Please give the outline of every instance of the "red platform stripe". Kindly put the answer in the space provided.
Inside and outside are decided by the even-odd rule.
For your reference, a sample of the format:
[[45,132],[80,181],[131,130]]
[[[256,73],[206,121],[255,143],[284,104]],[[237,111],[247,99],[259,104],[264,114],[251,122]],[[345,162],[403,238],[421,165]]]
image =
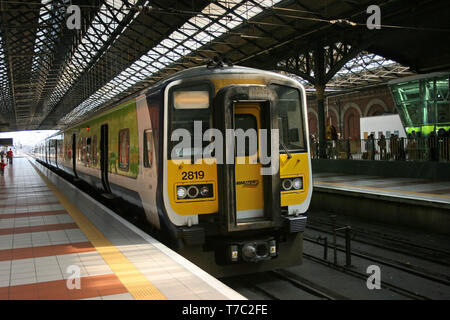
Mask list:
[[63,210],[57,210],[53,211],[38,211],[34,212],[14,213],[10,213],[0,214],[0,219],[20,218],[25,217],[45,216],[52,215],[67,214],[67,211]]
[[0,229],[0,235],[12,234],[27,233],[36,232],[51,231],[58,230],[71,229],[78,228],[77,224],[75,223],[64,223],[62,224],[56,224],[37,226],[21,227]]
[[31,203],[27,203],[17,204],[19,203],[14,204],[10,204],[0,205],[0,208],[13,207],[33,206],[44,205],[59,204],[61,203],[57,201],[55,202]]
[[127,293],[127,290],[120,281],[115,274],[104,275],[83,277],[80,278],[80,289],[67,289],[67,280],[60,280],[44,282],[0,288],[0,298],[15,300],[65,300],[82,299],[109,295],[116,294]]
[[51,256],[89,252],[96,251],[95,246],[94,248],[90,242],[77,242],[79,243],[64,244],[44,246],[10,249],[0,250],[0,261],[6,261],[23,259],[44,257]]

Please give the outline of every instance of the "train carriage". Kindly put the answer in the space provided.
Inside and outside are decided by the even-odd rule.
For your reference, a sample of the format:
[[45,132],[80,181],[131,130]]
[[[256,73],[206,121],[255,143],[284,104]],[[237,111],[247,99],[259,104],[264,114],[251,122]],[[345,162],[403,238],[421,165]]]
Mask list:
[[[271,269],[301,263],[302,237],[312,193],[311,162],[310,164],[305,90],[298,82],[279,74],[244,67],[219,65],[198,67],[179,72],[119,104],[97,114],[47,139],[43,145],[35,147],[35,156],[43,162],[60,169],[98,188],[105,196],[114,195],[142,208],[149,223],[173,238],[173,247],[190,259],[218,275]],[[256,132],[256,143],[251,143],[249,133]],[[244,137],[237,135],[238,130]]]

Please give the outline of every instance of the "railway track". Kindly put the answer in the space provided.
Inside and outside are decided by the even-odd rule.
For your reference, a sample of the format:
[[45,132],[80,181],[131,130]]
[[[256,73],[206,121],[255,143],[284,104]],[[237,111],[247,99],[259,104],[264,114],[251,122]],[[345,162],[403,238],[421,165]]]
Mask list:
[[273,271],[269,271],[248,275],[235,276],[226,278],[219,279],[237,290],[244,288],[249,291],[253,292],[256,296],[250,297],[251,298],[277,300],[296,299],[302,298],[305,299],[336,300],[338,299],[343,300],[347,298],[327,288],[323,287],[289,271],[285,270],[277,270]]
[[[389,235],[371,231],[352,226],[352,234],[351,238],[352,244],[352,252],[356,255],[370,257],[378,262],[381,260],[387,264],[400,269],[407,269],[422,275],[426,278],[428,275],[431,280],[440,280],[450,281],[450,272],[447,271],[450,266],[450,252],[437,248],[435,249],[429,246],[417,244],[408,240],[402,239],[398,236]],[[308,226],[304,236],[313,242],[314,238],[311,233],[321,234],[321,237],[324,233],[332,237],[333,224],[321,220],[320,225],[316,218],[311,221],[308,221]],[[362,247],[377,248],[383,250],[383,256],[373,253],[381,250],[361,250],[355,249],[355,245],[360,248]],[[340,251],[343,247],[340,243],[345,237],[342,233],[336,232],[337,241],[337,247]],[[415,263],[404,263],[406,257],[410,258],[414,257],[420,260]],[[384,255],[385,251],[397,253],[396,259],[390,258]],[[417,265],[422,263],[426,261],[427,268]],[[380,234],[380,239],[375,238]]]
[[[321,259],[309,254],[304,253],[303,256],[304,258],[340,271],[365,281],[367,280],[367,274],[363,273],[347,268],[341,266],[335,265],[331,262]],[[430,298],[426,296],[417,293],[411,290],[406,289],[388,282],[382,280],[381,287],[382,288],[386,289],[401,295],[408,298],[416,300],[430,300]]]
[[[353,243],[351,252],[352,260],[352,266],[348,267],[341,266],[320,257],[317,253],[321,251],[324,245],[316,239],[309,236],[305,233],[304,236],[304,241],[313,245],[312,247],[305,246],[303,256],[304,258],[340,271],[363,280],[367,280],[368,275],[360,271],[369,265],[374,264],[383,269],[390,277],[384,277],[382,283],[382,288],[389,290],[408,298],[422,300],[446,298],[450,295],[450,277],[445,274],[436,273],[416,265],[407,264],[389,258],[389,250],[392,248],[385,248],[384,255],[377,255],[369,250],[363,251],[354,248]],[[337,243],[336,248],[336,252],[346,252],[345,247]],[[335,249],[333,244],[327,244],[330,251]],[[327,233],[332,234],[331,230],[326,230]],[[313,251],[315,255],[310,252],[307,251]],[[353,242],[357,243],[359,240]]]
[[347,299],[347,298],[341,295],[326,288],[320,286],[305,279],[299,279],[298,276],[291,272],[284,270],[268,271],[270,273],[302,290],[310,293],[320,298],[328,300]]
[[[357,226],[352,226],[352,240],[355,241],[376,247],[412,256],[422,259],[445,266],[450,266],[450,251],[436,247],[432,247],[396,236],[365,229]],[[307,229],[310,229],[329,234],[332,234],[333,224],[320,218],[308,219],[308,224]],[[337,232],[338,238],[343,236]]]
[[[385,257],[381,257],[373,254],[369,254],[366,252],[362,252],[353,248],[351,251],[351,255],[357,257],[373,262],[391,267],[399,270],[405,272],[427,279],[440,283],[447,286],[450,286],[450,279],[447,275],[437,274],[432,272],[410,264],[401,263],[401,262],[389,259]],[[316,240],[310,237],[304,236],[304,240],[315,244],[323,246],[323,244]],[[340,252],[345,252],[345,248],[338,244],[335,249]],[[334,249],[334,245],[329,245],[329,249]]]

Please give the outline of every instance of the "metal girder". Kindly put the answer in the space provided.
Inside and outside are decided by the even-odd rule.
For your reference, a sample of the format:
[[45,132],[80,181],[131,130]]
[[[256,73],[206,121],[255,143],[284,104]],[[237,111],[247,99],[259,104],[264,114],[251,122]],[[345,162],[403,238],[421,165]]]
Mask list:
[[[58,120],[65,116],[77,106],[125,69],[134,61],[150,48],[162,40],[182,24],[193,14],[185,16],[174,15],[170,24],[161,23],[158,12],[130,10],[128,14],[110,37],[108,42],[104,43],[97,55],[93,57],[87,65],[71,83],[70,89],[61,90],[59,95],[55,94],[58,98],[50,101],[50,112],[41,124],[42,128],[55,126]],[[203,0],[191,1],[172,1],[172,5],[176,5],[182,9],[192,9],[192,4],[196,10],[204,7],[209,2]],[[170,1],[152,1],[152,6],[170,5]],[[144,6],[150,2],[138,0],[133,6],[135,8]]]
[[[423,0],[416,2],[413,9],[409,0],[374,0],[346,1],[304,0],[195,0],[167,1],[125,0],[69,1],[80,6],[83,13],[82,30],[71,32],[65,27],[61,6],[68,4],[69,0],[42,0],[35,2],[2,0],[0,40],[0,106],[6,122],[10,122],[10,128],[24,127],[28,129],[64,126],[143,88],[176,71],[204,63],[213,56],[223,55],[234,63],[254,67],[291,72],[314,84],[326,84],[332,88],[346,88],[370,84],[391,77],[400,76],[412,70],[419,71],[442,67],[447,61],[444,53],[433,55],[413,45],[414,34],[407,27],[431,27],[445,29],[440,34],[444,44],[450,19],[444,19],[450,5],[444,0]],[[372,4],[378,4],[382,11],[383,30],[369,31],[365,24],[367,18],[366,7]],[[314,60],[317,50],[324,52],[321,72]],[[395,47],[406,38],[406,51]],[[398,64],[369,53],[377,53],[402,64]],[[417,34],[423,34],[422,41],[428,39],[426,32],[418,29]],[[396,24],[405,25],[406,29],[394,28]],[[366,63],[367,56],[373,60],[372,65]],[[425,64],[422,57],[433,57]]]
[[[9,120],[16,125],[10,125],[10,129],[17,130],[30,129],[35,110],[45,92],[53,89],[54,75],[60,66],[60,59],[66,55],[71,44],[77,37],[76,33],[66,28],[65,23],[66,7],[70,2],[66,0],[59,1],[44,0],[40,2],[18,1],[1,1],[1,35],[4,58],[7,63],[8,86],[11,93],[11,99],[2,99],[2,104]],[[87,1],[75,1],[71,3],[82,5]],[[89,14],[84,13],[88,21]],[[2,82],[6,79],[2,78]]]
[[[371,44],[371,40],[354,45],[347,43],[331,43],[323,46],[323,52],[324,56],[323,63],[324,63],[323,70],[324,74],[320,76],[317,70],[315,55],[317,55],[317,49],[305,50],[296,54],[295,56],[286,58],[280,61],[272,69],[296,75],[307,81],[312,85],[319,84],[328,84],[337,73],[351,60],[355,58]],[[367,69],[363,63],[357,66],[362,70]],[[318,79],[319,75],[322,79]],[[382,67],[382,64],[377,65]]]

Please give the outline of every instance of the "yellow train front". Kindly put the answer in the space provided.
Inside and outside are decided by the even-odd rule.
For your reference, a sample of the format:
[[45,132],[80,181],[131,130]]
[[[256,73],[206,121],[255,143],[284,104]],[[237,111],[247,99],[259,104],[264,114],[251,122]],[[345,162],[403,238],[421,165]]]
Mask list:
[[[177,237],[184,242],[179,251],[214,274],[231,274],[237,272],[253,272],[300,264],[302,257],[302,232],[305,228],[307,211],[312,193],[311,168],[307,135],[306,102],[304,88],[297,82],[275,73],[240,67],[223,67],[213,68],[200,67],[179,73],[153,92],[164,93],[162,145],[162,196],[161,203],[168,218],[178,231]],[[251,131],[257,132],[256,143],[249,143]],[[147,95],[152,96],[152,89]]]
[[178,73],[50,137],[35,149],[35,156],[39,161],[84,181],[96,188],[107,197],[120,197],[132,205],[129,210],[142,211],[149,223],[170,239],[172,247],[213,274],[220,275],[267,270],[302,263],[302,234],[312,193],[311,168],[307,135],[306,100],[304,88],[296,81],[278,74],[255,69],[236,67],[211,66],[193,68]]

